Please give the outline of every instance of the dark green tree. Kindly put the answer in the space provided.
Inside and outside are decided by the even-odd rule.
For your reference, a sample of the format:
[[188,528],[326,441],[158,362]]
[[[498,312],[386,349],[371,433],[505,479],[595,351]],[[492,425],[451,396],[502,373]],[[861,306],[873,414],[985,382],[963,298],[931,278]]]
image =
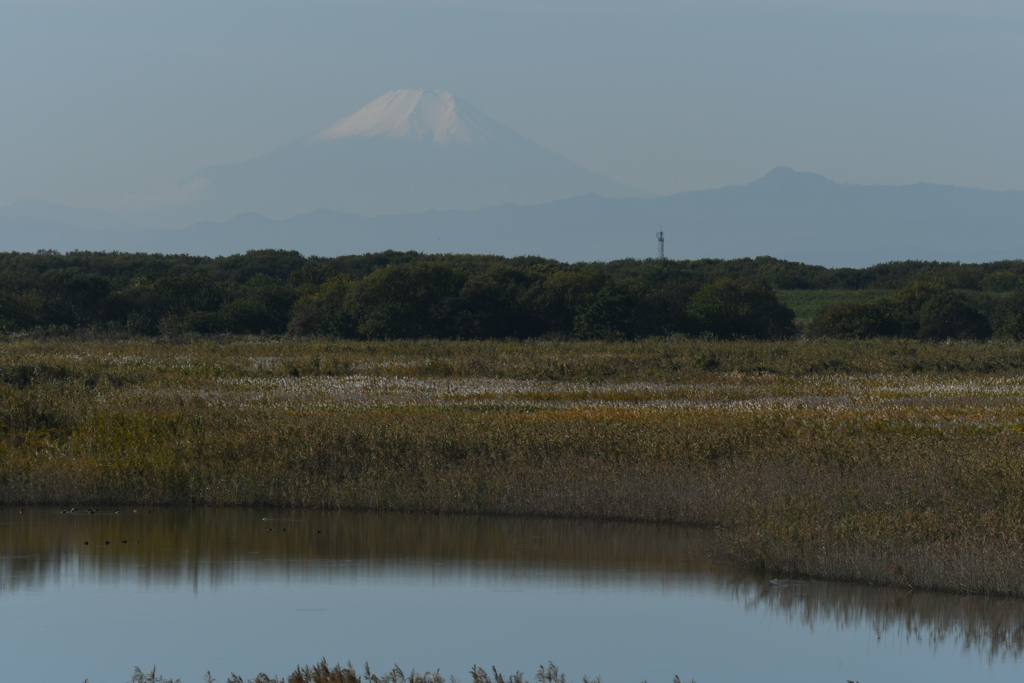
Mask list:
[[794,312],[788,307],[779,302],[775,294],[767,285],[760,283],[743,282],[729,278],[724,278],[702,288],[691,300],[688,309],[700,331],[710,333],[721,339],[752,338],[765,339],[779,339],[794,335]]
[[297,298],[295,289],[279,278],[260,274],[253,277],[242,286],[237,297],[225,303],[219,310],[220,323],[227,332],[257,334],[261,333],[278,334],[285,332],[288,324],[290,308]]
[[469,278],[461,289],[458,299],[457,330],[459,336],[465,338],[525,338],[543,333],[543,328],[533,316],[528,305],[528,294],[532,285],[541,278],[536,274],[526,270],[505,265],[495,265],[484,272]]
[[532,315],[544,333],[568,336],[574,334],[577,316],[583,314],[593,302],[599,291],[603,288],[610,278],[596,269],[589,268],[550,271],[537,281],[528,293],[528,306]]
[[463,271],[438,263],[418,262],[405,265],[389,266],[375,271],[352,286],[348,298],[348,308],[356,321],[358,332],[369,339],[390,339],[428,337],[441,338],[454,336],[458,309],[458,296],[467,279]]
[[909,338],[916,338],[920,330],[920,320],[921,312],[926,303],[935,297],[947,291],[946,286],[933,282],[914,282],[895,292],[892,298],[892,313],[895,320],[900,326],[900,335]]
[[920,309],[918,338],[936,341],[951,339],[961,340],[966,339],[986,339],[992,335],[992,329],[986,317],[970,303],[962,293],[955,291],[944,291],[929,299]]
[[42,315],[45,319],[44,324],[65,325],[72,327],[86,326],[101,323],[105,317],[107,299],[111,289],[109,281],[100,275],[86,272],[77,267],[48,270],[39,279],[39,290],[47,301],[45,311]]
[[1000,306],[996,309],[995,314],[990,320],[997,336],[1020,340],[1024,339],[1024,290],[1017,290],[1000,301]]
[[191,312],[202,311],[207,312],[216,311],[224,302],[224,287],[207,273],[192,271],[180,271],[167,274],[157,280],[154,284],[154,290],[161,303],[165,314],[183,316]]
[[893,316],[888,302],[866,302],[848,301],[833,304],[822,308],[811,322],[810,333],[815,336],[863,339],[884,336],[898,336],[901,328]]
[[357,336],[357,326],[356,321],[348,309],[348,295],[352,282],[345,276],[335,276],[322,284],[314,293],[303,296],[293,306],[289,323],[289,331],[295,334],[316,334],[351,338]]
[[697,331],[695,323],[688,311],[689,302],[700,287],[692,280],[676,280],[661,283],[650,291],[645,312],[649,317],[649,328],[642,334],[658,334],[662,335],[679,334],[693,334]]
[[586,308],[575,317],[573,324],[575,336],[587,339],[631,339],[652,334],[657,330],[657,322],[652,313],[649,292],[642,282],[630,279],[628,280],[610,280],[595,294]]

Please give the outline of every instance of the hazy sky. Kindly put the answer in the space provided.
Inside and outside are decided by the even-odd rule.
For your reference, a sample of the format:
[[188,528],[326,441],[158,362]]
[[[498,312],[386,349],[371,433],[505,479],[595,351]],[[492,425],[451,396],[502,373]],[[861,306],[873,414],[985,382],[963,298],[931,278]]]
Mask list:
[[1024,2],[895,0],[657,2],[652,0],[469,1],[140,1],[0,0],[0,205],[28,196],[74,205],[116,208],[129,196],[148,197],[204,167],[248,159],[345,117],[384,92],[399,88],[448,89],[498,120],[580,164],[620,181],[662,193],[750,182],[779,164],[820,173],[840,182],[901,184],[921,181],[1024,191]]

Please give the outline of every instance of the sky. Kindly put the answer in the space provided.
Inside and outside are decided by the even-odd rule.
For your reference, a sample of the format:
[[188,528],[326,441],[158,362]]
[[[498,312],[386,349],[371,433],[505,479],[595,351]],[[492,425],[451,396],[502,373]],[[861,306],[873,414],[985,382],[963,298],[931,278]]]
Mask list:
[[869,184],[939,183],[999,190],[1024,190],[1024,3],[1004,1],[900,0],[695,0],[416,1],[264,0],[0,0],[0,206],[25,198],[118,211],[161,196],[174,183],[208,166],[239,162],[326,127],[387,91],[402,88],[446,89],[531,139],[611,179],[662,194],[751,182],[778,165],[819,173],[837,182]]

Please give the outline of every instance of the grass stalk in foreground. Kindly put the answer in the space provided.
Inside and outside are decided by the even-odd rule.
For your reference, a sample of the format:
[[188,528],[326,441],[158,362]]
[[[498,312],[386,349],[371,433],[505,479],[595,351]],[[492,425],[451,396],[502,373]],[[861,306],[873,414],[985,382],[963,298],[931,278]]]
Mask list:
[[[324,659],[312,666],[300,666],[286,678],[274,678],[262,673],[247,681],[233,673],[226,679],[226,683],[458,683],[454,675],[447,680],[438,670],[419,673],[414,669],[407,675],[396,665],[390,672],[379,675],[372,673],[367,663],[363,673],[357,672],[350,663],[344,667],[339,664],[332,667]],[[500,673],[494,666],[490,671],[474,665],[469,672],[473,683],[527,683],[531,680],[537,683],[567,683],[566,675],[550,662],[546,667],[542,665],[532,678],[519,671],[509,675]],[[155,667],[148,673],[137,667],[130,683],[180,683],[180,679],[169,679],[157,674]],[[583,683],[600,683],[601,679],[583,676]],[[215,679],[207,672],[205,683],[214,683]],[[673,683],[682,683],[678,675],[673,678]]]

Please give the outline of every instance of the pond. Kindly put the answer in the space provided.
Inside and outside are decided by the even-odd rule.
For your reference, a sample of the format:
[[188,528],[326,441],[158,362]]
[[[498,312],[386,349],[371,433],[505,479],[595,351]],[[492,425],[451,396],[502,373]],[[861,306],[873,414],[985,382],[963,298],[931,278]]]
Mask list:
[[220,682],[232,671],[249,679],[260,672],[279,676],[323,658],[384,672],[396,664],[406,670],[438,669],[465,682],[472,664],[531,674],[551,661],[575,681],[600,675],[605,683],[670,682],[676,674],[684,681],[981,681],[1019,680],[1024,673],[1024,601],[949,595],[823,582],[778,581],[708,560],[714,539],[709,532],[673,526],[566,520],[252,509],[104,509],[97,511],[5,507],[0,513],[0,680],[127,682],[135,665],[190,683],[201,681],[208,670]]

